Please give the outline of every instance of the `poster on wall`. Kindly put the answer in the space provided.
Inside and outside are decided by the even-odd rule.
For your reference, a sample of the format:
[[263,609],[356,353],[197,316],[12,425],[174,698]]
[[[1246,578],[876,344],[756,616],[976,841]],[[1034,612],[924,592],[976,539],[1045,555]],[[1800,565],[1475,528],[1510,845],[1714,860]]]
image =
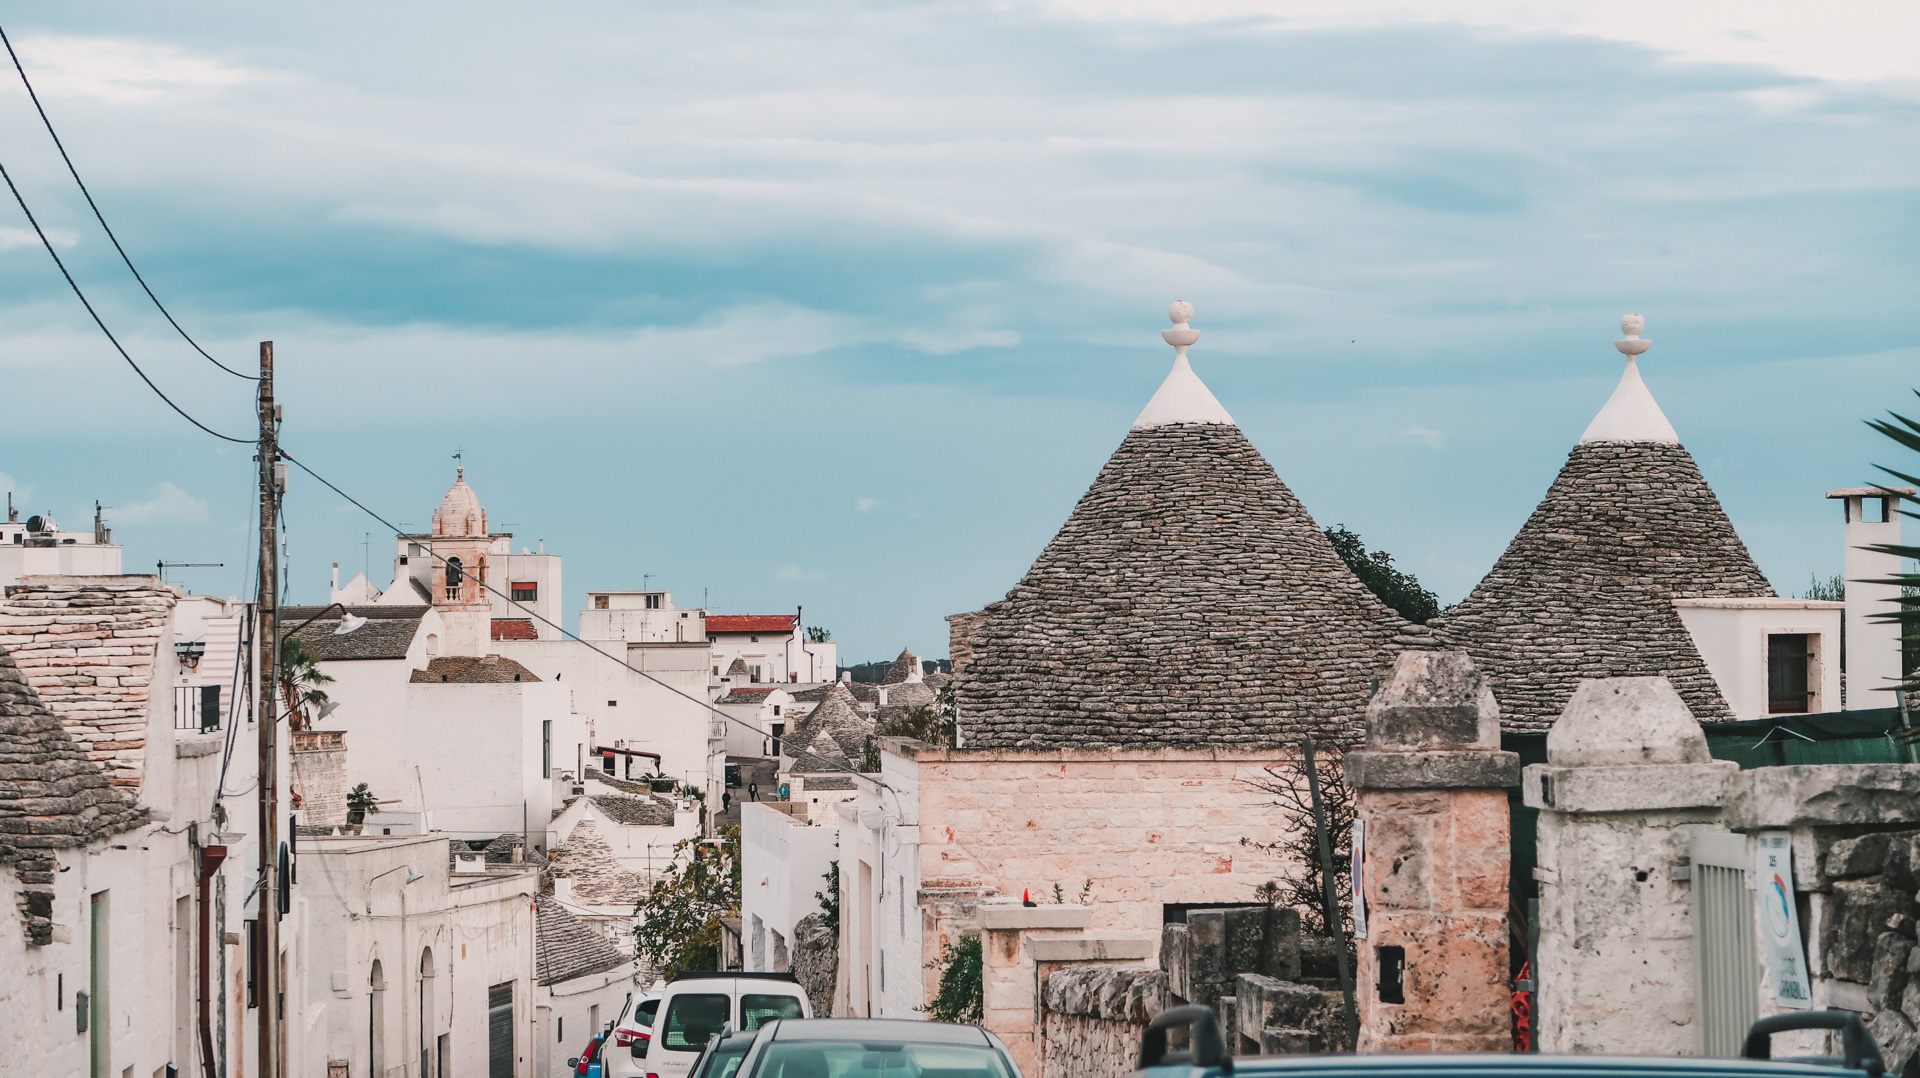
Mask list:
[[1809,1009],[1812,1001],[1794,894],[1789,834],[1785,832],[1763,832],[1754,836],[1754,892],[1759,906],[1757,919],[1765,963],[1772,985],[1775,1005],[1790,1009]]
[[1352,840],[1350,868],[1352,921],[1355,939],[1368,939],[1365,902],[1363,891],[1363,875],[1365,840],[1365,820],[1356,819],[1352,825]]

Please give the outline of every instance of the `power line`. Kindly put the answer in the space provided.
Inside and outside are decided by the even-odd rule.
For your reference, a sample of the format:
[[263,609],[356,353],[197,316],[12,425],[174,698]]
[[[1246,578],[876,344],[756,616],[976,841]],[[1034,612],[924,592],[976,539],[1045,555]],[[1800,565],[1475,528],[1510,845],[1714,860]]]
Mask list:
[[[565,637],[614,662],[631,672],[696,705],[718,717],[764,737],[765,733],[747,722],[721,711],[711,702],[695,697],[585,640],[476,577],[470,576],[484,590],[529,614],[533,618],[561,633]],[[281,448],[278,454],[314,479],[397,534],[401,534],[399,528]],[[860,779],[873,783],[877,788],[892,790],[884,781],[812,753],[806,753],[811,757]],[[434,551],[430,543],[421,543],[422,550],[445,565],[447,559]]]
[[184,410],[163,392],[132,358],[105,324],[69,271],[27,205],[19,189],[1,163],[0,178],[4,180],[42,244],[75,294],[99,328],[126,362],[152,391],[175,412],[202,431],[222,440],[238,444],[254,444],[255,439],[232,437],[213,430]]
[[239,377],[258,381],[257,377],[228,367],[213,357],[184,330],[164,306],[136,268],[103,215],[73,163],[39,99],[4,29],[0,27],[0,43],[4,45],[31,100],[68,169],[98,221],[129,270],[156,307],[180,336],[202,356],[225,372]]

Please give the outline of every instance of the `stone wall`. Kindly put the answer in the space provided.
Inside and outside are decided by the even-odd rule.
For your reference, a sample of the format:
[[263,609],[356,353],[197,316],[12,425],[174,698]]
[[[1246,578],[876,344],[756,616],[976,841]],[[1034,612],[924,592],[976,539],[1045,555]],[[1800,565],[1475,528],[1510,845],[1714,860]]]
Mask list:
[[1866,834],[1834,841],[1820,855],[1822,912],[1817,936],[1814,974],[1864,989],[1864,1017],[1882,1050],[1890,1075],[1910,1076],[1920,1064],[1920,950],[1915,943],[1916,887],[1920,882],[1920,829]]
[[[6,587],[4,602],[0,602],[0,638],[30,685],[114,786],[140,787],[144,775],[146,736],[156,650],[161,644],[170,611],[180,593],[152,576],[38,577]],[[164,707],[155,721],[167,721]]]
[[346,751],[344,745],[344,731],[293,731],[291,736],[292,789],[298,794],[302,825],[335,828],[347,823]]
[[1148,966],[1076,965],[1058,969],[1047,977],[1042,999],[1044,1011],[1042,1027],[1043,1051],[1041,1078],[1121,1078],[1137,1069],[1142,1034],[1151,1018],[1171,1005],[1166,971]]
[[806,992],[816,1018],[832,1016],[838,966],[838,934],[828,925],[823,914],[816,912],[800,919],[793,927],[792,972]]

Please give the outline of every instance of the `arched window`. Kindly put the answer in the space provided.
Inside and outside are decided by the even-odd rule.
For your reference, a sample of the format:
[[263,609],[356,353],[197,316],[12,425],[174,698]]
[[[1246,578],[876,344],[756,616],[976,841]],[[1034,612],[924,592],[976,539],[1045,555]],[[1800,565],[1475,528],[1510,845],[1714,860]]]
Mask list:
[[369,996],[368,1058],[370,1074],[379,1075],[385,1073],[385,1036],[384,1021],[385,999],[385,984],[381,961],[376,960],[372,963],[369,980],[370,991]]
[[437,634],[429,633],[426,639],[426,651],[428,656],[437,656],[439,653],[439,639]]
[[458,556],[447,558],[445,574],[445,595],[448,600],[458,599],[460,585],[464,577],[464,568],[461,560]]
[[422,950],[420,962],[418,986],[418,1005],[419,1025],[418,1038],[420,1069],[418,1073],[425,1078],[430,1078],[436,1073],[433,1067],[434,1028],[433,957],[430,947]]

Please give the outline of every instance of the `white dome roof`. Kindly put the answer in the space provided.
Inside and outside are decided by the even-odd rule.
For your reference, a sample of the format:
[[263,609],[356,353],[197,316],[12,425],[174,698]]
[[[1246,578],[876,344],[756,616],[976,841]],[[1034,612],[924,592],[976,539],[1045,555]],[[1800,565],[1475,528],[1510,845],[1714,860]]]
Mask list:
[[464,481],[464,468],[457,469],[456,483],[449,489],[432,518],[432,532],[434,536],[450,537],[461,536],[483,536],[488,535],[484,511],[475,492]]

